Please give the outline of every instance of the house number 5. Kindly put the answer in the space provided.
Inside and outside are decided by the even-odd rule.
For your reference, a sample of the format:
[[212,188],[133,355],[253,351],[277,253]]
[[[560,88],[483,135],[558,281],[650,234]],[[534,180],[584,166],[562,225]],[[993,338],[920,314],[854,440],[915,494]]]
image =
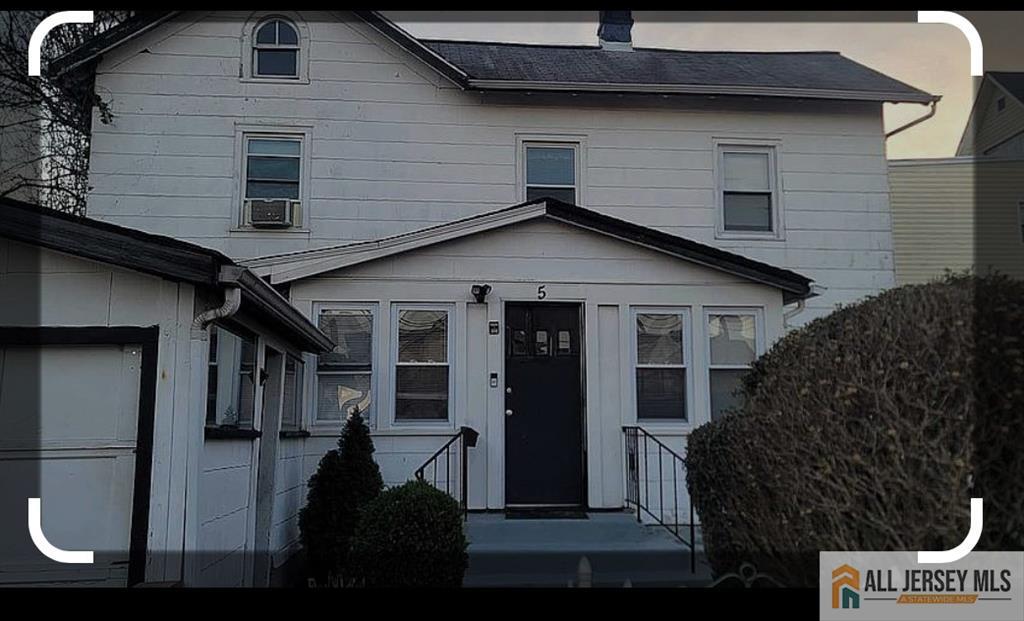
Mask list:
[[545,289],[546,285],[539,285],[537,291],[537,297],[539,300],[543,300],[547,297],[547,293]]

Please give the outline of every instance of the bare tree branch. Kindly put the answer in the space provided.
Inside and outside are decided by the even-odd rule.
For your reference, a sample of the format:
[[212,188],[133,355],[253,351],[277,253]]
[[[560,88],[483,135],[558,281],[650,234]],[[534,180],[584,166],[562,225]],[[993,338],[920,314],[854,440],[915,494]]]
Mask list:
[[43,77],[27,76],[29,40],[34,29],[51,12],[39,10],[0,12],[0,196],[16,196],[31,197],[43,205],[69,213],[84,214],[88,187],[88,167],[91,129],[94,109],[101,123],[111,119],[110,107],[94,93],[92,71],[86,68],[57,77],[46,75],[45,63],[76,48],[100,33],[128,19],[131,11],[96,11],[94,24],[67,24],[52,30],[44,42],[42,51],[44,67]]

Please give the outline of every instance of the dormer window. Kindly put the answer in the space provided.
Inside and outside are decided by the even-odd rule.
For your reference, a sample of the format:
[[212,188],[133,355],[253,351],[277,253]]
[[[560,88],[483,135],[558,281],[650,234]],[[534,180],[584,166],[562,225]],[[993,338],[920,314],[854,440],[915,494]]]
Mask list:
[[262,22],[256,27],[253,39],[253,55],[252,68],[254,77],[296,79],[300,78],[300,41],[297,28],[286,20],[279,18],[272,18]]

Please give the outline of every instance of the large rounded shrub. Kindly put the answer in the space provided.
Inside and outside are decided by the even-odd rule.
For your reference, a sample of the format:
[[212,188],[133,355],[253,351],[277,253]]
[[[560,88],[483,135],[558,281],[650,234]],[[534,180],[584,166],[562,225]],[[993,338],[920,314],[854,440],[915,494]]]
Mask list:
[[325,585],[351,579],[347,570],[350,539],[355,528],[360,507],[378,496],[383,488],[383,482],[378,466],[373,458],[374,448],[369,429],[359,412],[355,410],[347,420],[338,441],[338,447],[326,453],[308,483],[307,504],[299,513],[300,534],[309,574],[318,584]]
[[817,582],[817,552],[823,550],[914,550],[951,548],[962,540],[969,526],[969,498],[985,497],[985,527],[981,548],[1021,549],[1024,544],[1024,353],[1024,283],[1001,276],[980,277],[957,275],[934,283],[896,288],[813,321],[781,339],[744,377],[742,409],[693,431],[687,450],[687,483],[702,524],[706,553],[715,573],[731,572],[746,562],[792,586],[814,586]]
[[461,509],[454,499],[425,482],[416,480],[387,490],[364,507],[352,541],[350,556],[357,580],[370,587],[460,587],[468,562]]

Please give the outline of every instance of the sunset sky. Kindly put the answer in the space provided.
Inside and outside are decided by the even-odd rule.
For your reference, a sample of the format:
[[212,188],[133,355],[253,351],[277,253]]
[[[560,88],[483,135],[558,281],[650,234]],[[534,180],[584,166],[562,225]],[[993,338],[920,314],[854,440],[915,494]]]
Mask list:
[[[963,35],[952,26],[909,23],[689,23],[682,19],[668,20],[666,14],[635,11],[632,43],[636,46],[694,50],[781,51],[788,50],[835,50],[854,60],[942,98],[935,117],[888,140],[889,158],[948,157],[954,154],[973,100],[973,81],[969,73],[969,47]],[[476,15],[469,20],[441,22],[437,14],[385,13],[416,37],[558,44],[596,44],[597,11],[557,15],[554,21],[499,21]],[[913,104],[887,105],[885,112],[887,130],[919,117],[927,110],[925,106]]]

